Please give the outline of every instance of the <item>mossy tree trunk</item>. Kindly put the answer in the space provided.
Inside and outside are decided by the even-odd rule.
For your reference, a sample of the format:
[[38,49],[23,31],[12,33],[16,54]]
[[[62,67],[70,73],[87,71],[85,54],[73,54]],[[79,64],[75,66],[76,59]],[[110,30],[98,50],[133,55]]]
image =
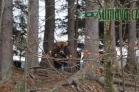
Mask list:
[[112,66],[112,57],[111,53],[114,53],[112,52],[111,39],[111,34],[110,36],[111,30],[109,29],[111,26],[110,27],[111,23],[112,22],[108,21],[104,23],[104,48],[105,52],[104,59],[105,72],[104,76],[105,82],[105,86],[106,92],[114,92],[113,85],[113,81]]
[[[113,58],[112,60],[113,57],[112,52],[113,54],[113,49],[112,45],[113,43],[112,38],[113,40],[111,33],[112,35],[112,21],[105,21],[104,24],[104,48],[105,52],[104,57],[104,63],[105,71],[104,76],[105,84],[105,88],[106,92],[114,92],[113,83],[113,77],[112,68],[112,64],[113,60],[112,62]],[[113,3],[112,4],[111,0],[104,0],[104,7],[107,8],[111,8]]]

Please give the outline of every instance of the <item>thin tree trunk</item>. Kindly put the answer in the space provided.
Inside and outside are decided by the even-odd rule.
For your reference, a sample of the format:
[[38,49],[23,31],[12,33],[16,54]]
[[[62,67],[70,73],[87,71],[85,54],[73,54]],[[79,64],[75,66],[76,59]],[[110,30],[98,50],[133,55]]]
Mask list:
[[[78,16],[76,16],[76,20],[75,24],[76,22],[75,27],[75,36],[74,45],[75,51],[77,49],[78,41],[78,35],[79,37],[78,30],[78,23],[79,25],[78,20],[79,22]],[[80,2],[78,0],[76,1],[77,5],[76,6],[78,6],[78,2]],[[77,9],[79,8],[76,7],[76,13],[78,13]],[[76,56],[77,56],[76,52],[75,55]]]
[[123,43],[122,32],[122,21],[121,19],[119,26],[119,32],[120,44],[120,51],[121,55],[120,53],[121,57],[120,56],[121,63],[122,75],[123,88],[123,91],[125,91],[125,85],[124,74],[123,61],[122,48]]
[[[70,51],[70,53],[72,57],[72,58],[76,58],[77,53],[76,55],[77,51],[76,53],[77,50],[77,46],[76,48],[77,44],[75,43],[77,43],[77,39],[76,40],[75,35],[77,37],[77,30],[75,30],[75,19],[74,15],[75,17],[74,10],[75,9],[74,6],[75,0],[68,0],[68,43]],[[73,72],[77,71],[76,67],[74,67],[72,66],[76,65],[77,62],[73,61],[71,61],[68,65],[68,67],[72,67],[72,70],[71,72]]]
[[[1,26],[2,22],[2,13],[3,15],[2,11],[4,7],[2,7],[3,0],[1,0],[0,3],[0,40],[2,39],[2,33],[1,35],[2,31],[1,33],[2,27],[1,29],[2,24]],[[2,73],[2,60],[0,60],[0,73]],[[2,51],[2,41],[0,41],[0,46],[0,51]],[[0,82],[3,78],[3,77],[1,74],[0,78]],[[2,52],[0,52],[0,58],[2,58]]]
[[13,46],[12,43],[13,39],[12,41],[12,21],[13,23],[12,18],[12,8],[13,2],[12,0],[8,1],[10,0],[1,0],[0,2],[1,6],[0,4],[1,7],[3,4],[3,8],[0,8],[4,11],[2,12],[0,17],[2,18],[0,32],[0,80],[2,80],[6,78],[7,78],[7,76],[11,74],[12,70],[13,55],[12,46]]
[[[112,58],[114,60],[116,60],[117,56],[116,47],[116,42],[115,37],[116,39],[115,34],[115,21],[113,19],[111,22],[110,31],[111,29],[110,33],[111,39],[110,38],[111,41],[112,53],[111,52]],[[115,1],[114,0],[110,0],[112,1],[110,3],[112,8],[114,8],[114,5]],[[118,61],[111,61],[113,62],[111,63],[118,65]],[[116,68],[116,70],[117,70],[117,69]]]
[[74,39],[75,35],[75,24],[74,11],[74,4],[75,0],[68,0],[68,43],[70,47],[69,49],[70,49],[72,57],[75,57],[76,49],[74,46],[74,42],[75,38]]

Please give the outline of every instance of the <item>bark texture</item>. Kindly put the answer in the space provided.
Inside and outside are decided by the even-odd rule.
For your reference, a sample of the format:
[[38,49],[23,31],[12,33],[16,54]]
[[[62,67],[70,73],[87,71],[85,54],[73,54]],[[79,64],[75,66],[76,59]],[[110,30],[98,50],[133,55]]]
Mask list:
[[[115,37],[113,35],[112,36],[114,27],[113,24],[115,24],[111,21],[105,21],[104,24],[104,52],[105,50],[104,59],[104,74],[105,88],[106,92],[114,92],[113,79],[112,67],[113,59],[114,54],[111,53],[113,53],[115,49],[114,46],[115,46],[114,41],[113,43]],[[105,8],[109,8],[113,7],[113,2],[110,1],[112,0],[104,0],[104,6]]]
[[[85,41],[84,54],[86,59],[92,59],[92,61],[85,61],[84,71],[87,78],[92,79],[92,77],[94,73],[94,71],[92,67],[87,65],[96,65],[96,63],[94,62],[98,61],[97,54],[99,51],[99,34],[98,23],[98,19],[92,18],[86,18],[85,21]],[[97,11],[98,10],[98,6],[95,2],[94,4],[93,1],[86,1],[86,11],[90,11],[95,10]]]
[[[52,50],[54,42],[54,36],[55,22],[55,0],[45,0],[45,11],[46,9],[45,16],[45,28],[44,35],[43,48],[44,52],[43,55],[47,55],[46,54],[50,55],[50,51]],[[43,58],[40,65],[47,68],[48,67],[50,67],[50,65],[48,61],[46,60],[48,59]],[[52,61],[51,64],[53,65]]]
[[75,0],[68,0],[68,44],[69,44],[72,57],[75,57],[76,49],[74,46],[75,34],[75,24],[74,11],[74,4]]
[[[135,68],[135,67],[137,64],[136,60],[135,59],[135,55],[136,57],[134,49],[135,45],[134,42],[135,44],[136,36],[136,21],[130,21],[128,25],[128,42],[129,40],[128,47],[128,57],[127,66],[129,71],[134,72]],[[136,2],[134,2],[130,4],[130,8],[136,8]]]
[[10,0],[1,0],[0,3],[1,5],[0,6],[2,6],[1,11],[3,8],[3,12],[2,12],[0,17],[2,18],[1,24],[0,24],[1,26],[0,31],[1,29],[0,34],[0,80],[3,80],[7,78],[9,74],[10,75],[12,71],[13,54],[12,49],[13,49],[12,46],[13,46],[12,43],[13,40],[12,39],[12,14],[13,1],[12,0],[8,1]]
[[37,58],[38,50],[38,43],[39,45],[38,40],[38,25],[39,15],[38,17],[39,11],[38,13],[39,5],[39,1],[37,0],[29,0],[29,4],[28,13],[29,11],[28,16],[29,16],[28,20],[29,18],[29,22],[28,24],[29,28],[28,32],[29,30],[28,35],[28,49],[29,47],[28,52],[28,57],[27,55],[28,60],[27,58],[28,62],[27,63],[28,67],[38,66],[38,56]]

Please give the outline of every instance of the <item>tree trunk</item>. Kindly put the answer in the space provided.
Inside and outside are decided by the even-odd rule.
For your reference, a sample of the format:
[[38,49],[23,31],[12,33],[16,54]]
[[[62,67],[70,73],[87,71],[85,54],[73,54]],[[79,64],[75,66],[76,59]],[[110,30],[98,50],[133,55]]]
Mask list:
[[38,56],[37,58],[38,52],[38,43],[39,45],[38,40],[38,21],[39,17],[38,15],[39,1],[37,0],[29,0],[29,5],[28,10],[29,14],[28,12],[29,19],[28,17],[29,21],[28,19],[29,22],[28,25],[29,26],[28,35],[28,52],[27,61],[28,59],[27,66],[29,67],[38,66]]
[[[111,50],[112,48],[112,54],[111,52],[112,58],[114,60],[116,60],[117,56],[116,47],[116,42],[115,37],[116,39],[115,34],[116,36],[115,31],[115,22],[116,21],[112,20],[110,26],[110,30],[111,30],[110,34],[111,38],[110,41],[111,39],[111,48],[112,46]],[[111,2],[111,7],[114,8],[114,6],[115,0],[111,0],[110,4]],[[118,65],[119,64],[118,61],[113,61],[112,60],[112,64],[114,64]],[[117,69],[116,68],[116,70],[117,70]]]
[[75,0],[68,0],[68,43],[70,47],[70,50],[72,57],[75,57],[76,49],[74,46],[75,34],[75,25],[74,12],[74,4]]
[[[70,53],[72,57],[72,58],[76,58],[77,48],[75,45],[75,44],[77,41],[78,40],[74,37],[78,35],[76,35],[77,29],[75,33],[75,19],[74,15],[75,17],[74,11],[75,7],[74,9],[74,4],[75,0],[68,0],[68,46],[69,44]],[[75,72],[77,70],[76,67],[74,67],[72,66],[76,65],[77,62],[75,61],[71,61],[68,65],[68,67],[72,67],[72,71],[70,72]]]
[[[76,16],[75,25],[75,35],[74,46],[75,50],[77,50],[78,40],[78,35],[79,37],[78,30],[78,23],[79,25],[78,20],[79,22],[78,16]],[[77,0],[76,3],[77,3],[76,7],[76,13],[78,13],[78,12],[77,9],[78,10],[77,6],[79,5],[78,2],[80,1]],[[76,52],[75,55],[76,56],[78,56]]]
[[[54,42],[54,37],[55,23],[55,0],[45,0],[45,10],[46,8],[45,17],[45,25],[44,38],[43,45],[44,53],[42,54],[46,55],[46,54],[50,55],[50,50],[51,52]],[[47,67],[51,67],[50,66],[47,60],[46,59],[42,59],[42,60],[40,65],[47,68]],[[53,62],[50,63],[53,65]]]
[[[99,58],[95,58],[98,56],[96,56],[99,51],[99,34],[98,23],[98,19],[92,18],[86,18],[85,21],[85,41],[84,52],[85,58],[90,59],[92,59],[92,61],[84,61],[86,62],[84,67],[84,71],[87,78],[92,79],[92,77],[94,73],[93,69],[94,70],[92,67],[88,66],[88,64],[91,65],[97,64],[94,62],[99,60],[97,59]],[[98,8],[98,4],[97,6],[94,2],[93,4],[93,1],[86,1],[86,10],[89,11],[96,10],[97,12]]]
[[[104,48],[105,52],[104,57],[104,69],[105,73],[104,74],[105,88],[106,92],[114,92],[113,81],[112,66],[113,58],[113,54],[110,53],[113,53],[113,49],[114,51],[113,46],[114,46],[112,42],[113,40],[113,36],[111,35],[113,31],[112,30],[112,21],[105,21],[104,24]],[[104,0],[104,4],[105,8],[111,8],[113,4],[111,1],[112,0]]]
[[12,37],[12,21],[13,23],[12,19],[13,21],[12,16],[12,8],[13,2],[12,0],[8,1],[10,0],[1,0],[0,3],[1,5],[0,6],[4,6],[1,9],[0,15],[1,13],[0,18],[3,20],[0,23],[0,81],[4,80],[5,79],[11,74],[12,70],[13,55],[12,48],[13,50],[12,45],[13,47],[12,40],[13,42]]
[[[135,43],[136,37],[136,21],[130,21],[128,25],[128,42],[129,40],[128,47],[128,58],[129,56],[127,63],[127,67],[129,71],[134,72],[135,68],[137,64],[135,58],[136,54],[135,56],[134,46],[135,47],[134,41]],[[136,8],[136,2],[134,2],[130,4],[130,8]]]

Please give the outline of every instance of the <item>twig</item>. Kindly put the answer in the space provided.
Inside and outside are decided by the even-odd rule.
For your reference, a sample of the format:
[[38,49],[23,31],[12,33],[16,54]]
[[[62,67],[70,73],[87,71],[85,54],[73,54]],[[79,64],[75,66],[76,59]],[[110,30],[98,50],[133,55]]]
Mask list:
[[35,85],[35,84],[29,74],[28,75],[34,87],[37,91],[38,92],[38,90],[36,86]]
[[122,7],[122,4],[121,6],[120,1],[116,0],[120,7]]
[[125,4],[125,6],[126,6],[134,2],[137,2],[137,0],[133,0],[133,1],[128,2],[130,3]]
[[103,8],[103,7],[99,0],[97,0],[97,1],[101,8]]
[[81,92],[81,91],[78,85],[77,86],[77,90],[80,92]]

